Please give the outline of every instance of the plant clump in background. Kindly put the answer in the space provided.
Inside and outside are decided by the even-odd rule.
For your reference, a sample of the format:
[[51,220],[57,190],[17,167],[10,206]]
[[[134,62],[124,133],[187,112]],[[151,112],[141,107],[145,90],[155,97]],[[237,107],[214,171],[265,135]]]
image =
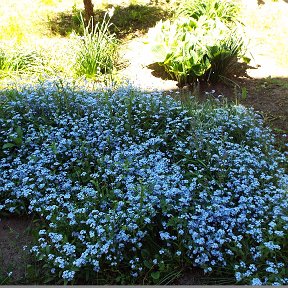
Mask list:
[[85,25],[82,16],[81,17],[83,30],[83,36],[80,37],[78,43],[76,43],[77,47],[77,54],[75,67],[77,76],[81,76],[84,75],[89,78],[95,78],[99,77],[104,74],[111,74],[114,70],[117,63],[117,50],[118,44],[117,39],[115,35],[110,33],[109,28],[111,26],[110,19],[114,13],[112,9],[106,13],[103,20],[94,24],[92,19],[86,27]]
[[182,103],[160,93],[144,93],[129,87],[111,88],[92,92],[63,83],[45,82],[41,86],[2,91],[0,95],[0,122],[2,129],[0,135],[0,211],[14,213],[32,213],[43,219],[41,228],[38,233],[38,243],[30,248],[45,270],[49,283],[87,283],[94,284],[169,283],[181,268],[194,266],[202,268],[207,273],[224,271],[239,284],[287,284],[287,238],[288,234],[287,195],[288,180],[283,167],[286,157],[275,149],[273,137],[263,125],[261,118],[250,109],[213,102],[198,104],[193,99],[188,103]]
[[18,74],[29,73],[39,73],[44,70],[44,59],[41,54],[36,51],[20,51],[20,49],[7,51],[0,47],[0,77],[5,77],[14,73],[20,73]]
[[215,0],[194,0],[192,1],[186,0],[178,3],[178,7],[176,13],[179,17],[184,16],[198,20],[203,16],[213,20],[220,19],[224,23],[228,25],[232,25],[239,22],[240,7],[233,1],[227,0],[229,1]]
[[176,14],[177,16],[174,20],[160,21],[154,28],[149,31],[150,35],[149,37],[152,45],[152,49],[157,57],[159,64],[163,66],[173,79],[177,80],[181,84],[192,84],[200,80],[204,80],[210,82],[215,82],[225,78],[232,78],[236,75],[243,72],[243,65],[239,65],[238,61],[246,62],[250,60],[245,56],[246,50],[246,45],[242,33],[241,25],[237,19],[238,7],[233,2],[218,0],[207,0],[203,1],[187,1],[182,4]]

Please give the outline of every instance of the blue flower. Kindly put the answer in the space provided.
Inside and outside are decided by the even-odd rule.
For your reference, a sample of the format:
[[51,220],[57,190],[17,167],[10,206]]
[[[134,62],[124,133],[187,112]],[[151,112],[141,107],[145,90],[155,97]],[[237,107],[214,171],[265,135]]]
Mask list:
[[[0,211],[38,213],[48,224],[39,231],[38,244],[31,248],[31,252],[44,261],[55,277],[59,276],[69,282],[81,275],[82,271],[100,272],[131,267],[131,277],[142,277],[147,274],[148,264],[160,265],[169,259],[183,257],[184,264],[197,266],[209,272],[216,267],[230,269],[235,276],[235,280],[244,284],[257,284],[287,283],[287,269],[284,264],[283,243],[288,231],[287,202],[288,178],[283,168],[287,160],[285,156],[275,149],[274,138],[253,110],[237,106],[223,106],[214,103],[209,109],[203,104],[184,104],[160,93],[143,93],[130,87],[89,91],[82,87],[72,88],[68,85],[61,88],[52,82],[45,82],[39,87],[22,88],[11,100],[7,92],[7,100],[0,108],[0,141],[3,145],[0,162]],[[19,134],[20,129],[24,135],[21,145],[10,149],[8,144]],[[277,263],[272,260],[270,254],[276,255]],[[239,264],[235,259],[242,259]]]
[[251,285],[256,286],[261,286],[262,285],[262,281],[258,278],[253,278],[251,282]]

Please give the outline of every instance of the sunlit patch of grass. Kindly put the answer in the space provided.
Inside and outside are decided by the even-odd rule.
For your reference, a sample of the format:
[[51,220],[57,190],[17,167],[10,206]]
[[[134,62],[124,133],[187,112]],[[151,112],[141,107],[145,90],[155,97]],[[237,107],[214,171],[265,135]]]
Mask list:
[[[72,66],[75,59],[74,38],[69,36],[75,31],[78,35],[80,27],[79,13],[84,10],[83,0],[30,0],[24,1],[8,0],[4,3],[0,2],[0,44],[8,49],[12,49],[22,47],[29,50],[41,50],[45,56],[47,64],[42,74],[71,76]],[[104,14],[111,5],[116,7],[112,22],[111,31],[117,33],[119,37],[137,34],[137,31],[145,32],[149,26],[161,18],[164,12],[159,10],[159,4],[154,3],[145,7],[146,0],[136,0],[122,1],[120,6],[116,6],[121,3],[115,0],[107,1],[93,1],[95,12],[100,11],[98,20],[101,21]]]
[[10,16],[5,22],[0,29],[0,39],[10,40],[14,39],[17,43],[21,42],[24,39],[25,35],[25,31],[21,25],[20,22],[16,16]]
[[286,39],[287,42],[288,36],[288,31],[287,29],[287,33],[283,33],[283,36],[276,37],[279,38],[274,42],[273,43],[273,49],[277,54],[277,61],[280,65],[287,66],[288,64],[288,48],[287,43],[285,43],[284,44],[283,39]]
[[251,46],[256,47],[262,55],[263,54],[268,55],[275,60],[276,63],[284,67],[288,65],[288,48],[287,44],[288,34],[287,18],[288,12],[288,4],[281,1],[265,1],[265,4],[254,8],[255,9],[242,9],[242,20],[246,27],[251,39]]
[[73,6],[83,7],[83,1],[79,0],[30,0],[24,1],[8,0],[4,3],[0,2],[0,41],[12,41],[17,44],[22,43],[31,44],[35,38],[40,38],[44,35],[47,35],[47,24],[48,14],[62,12],[68,10],[72,10]]
[[41,55],[39,54],[35,51],[22,51],[18,50],[12,51],[8,51],[8,52],[0,48],[0,72],[1,72],[0,76],[2,76],[2,73],[6,74],[10,75],[9,74],[14,72],[19,73],[23,73],[38,72],[43,69],[43,61]]
[[73,75],[72,66],[74,65],[76,56],[75,51],[76,39],[68,38],[55,38],[44,37],[40,39],[36,39],[33,46],[35,50],[40,51],[41,55],[43,55],[46,64],[40,76],[43,78],[56,76],[59,77],[72,77]]
[[0,11],[6,11],[0,14],[0,41],[12,41],[16,44],[27,42],[31,42],[32,35],[38,34],[40,27],[38,24],[40,20],[41,16],[39,12],[37,12],[38,7],[35,0],[25,1],[19,1],[9,0],[4,3],[0,3]]
[[55,0],[40,0],[41,3],[45,5],[52,6],[56,5],[57,4]]

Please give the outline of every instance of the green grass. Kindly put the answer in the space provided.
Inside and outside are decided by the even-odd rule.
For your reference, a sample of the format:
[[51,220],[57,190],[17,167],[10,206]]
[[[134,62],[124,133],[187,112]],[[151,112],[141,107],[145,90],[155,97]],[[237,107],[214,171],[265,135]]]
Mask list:
[[78,48],[77,50],[76,65],[76,72],[79,77],[84,75],[89,78],[97,78],[104,74],[111,74],[115,69],[117,62],[117,49],[118,43],[115,34],[111,33],[109,29],[111,25],[110,20],[110,16],[106,13],[102,22],[97,22],[95,25],[92,20],[86,28],[82,16],[81,17],[82,26],[83,30],[83,36],[79,39],[77,44]]
[[[90,45],[90,52],[79,56],[79,51],[83,42],[79,43],[78,35],[83,35],[83,30],[81,26],[80,13],[83,12],[83,1],[79,0],[38,0],[23,1],[9,0],[4,3],[0,3],[0,45],[13,50],[17,47],[21,50],[30,51],[40,51],[46,61],[41,74],[35,75],[34,79],[53,76],[62,77],[77,77],[85,73],[79,71],[79,62],[91,67],[95,65],[89,60],[96,57],[97,51],[102,48],[94,46],[94,52],[91,45],[86,41],[84,45]],[[165,2],[148,4],[140,1],[130,1],[121,6],[112,1],[101,1],[97,3],[93,2],[96,16],[96,21],[102,22],[106,11],[113,3],[115,10],[109,29],[111,34],[115,33],[117,38],[126,40],[134,37],[140,33],[144,33],[159,20],[169,14],[170,5]],[[5,63],[0,61],[2,84],[5,77],[11,77],[11,71],[17,70],[21,70],[11,63],[11,58],[7,59],[7,49],[5,49]],[[86,74],[90,76],[96,74],[93,69]],[[115,47],[112,45],[108,50],[112,51]],[[113,52],[108,58],[114,57]],[[102,65],[101,71],[106,69]],[[16,79],[15,72],[12,79]],[[110,67],[106,68],[111,71],[111,62]],[[25,78],[22,72],[21,78]],[[109,61],[106,58],[106,65]],[[31,72],[33,69],[26,69]],[[105,46],[106,42],[101,44]],[[121,44],[118,42],[117,47]],[[86,57],[85,61],[82,60]]]
[[234,22],[238,22],[238,15],[240,11],[240,7],[231,1],[221,0],[192,0],[194,1],[188,0],[178,2],[179,6],[177,10],[177,17],[185,16],[194,18],[195,20],[199,20],[199,18],[204,16],[210,19],[215,19],[217,18],[226,23]]
[[[47,63],[46,68],[52,74],[59,75],[59,74],[72,76],[71,70],[72,64],[71,62],[75,60],[73,46],[76,44],[70,36],[75,31],[80,34],[80,27],[79,14],[83,9],[83,1],[79,0],[34,0],[24,1],[8,0],[0,3],[0,44],[17,47],[16,46],[26,47],[26,50],[35,50],[35,47],[39,47],[40,41],[46,57],[51,60]],[[267,3],[256,10],[243,11],[241,19],[252,37],[251,43],[251,47],[263,46],[260,51],[271,54],[278,64],[283,66],[288,65],[288,48],[285,41],[288,37],[288,31],[286,23],[286,11],[283,7],[288,5],[282,1],[264,1]],[[174,4],[163,1],[154,2],[150,3],[138,1],[127,1],[123,4],[119,5],[117,1],[103,1],[98,2],[94,1],[94,6],[97,18],[99,20],[103,19],[103,16],[108,7],[115,6],[115,12],[112,21],[111,31],[116,33],[117,37],[126,40],[147,32],[148,29],[161,19],[169,18],[173,13]]]
[[287,21],[288,5],[283,1],[275,1],[267,0],[264,5],[259,6],[258,10],[252,9],[242,9],[242,21],[246,26],[248,34],[251,39],[251,46],[254,51],[258,47],[260,53],[269,56],[274,59],[277,64],[283,67],[288,67],[288,45],[287,47],[288,31]]
[[40,54],[36,51],[22,51],[18,49],[14,51],[8,50],[7,51],[0,47],[0,77],[11,76],[11,73],[34,73],[39,73],[45,69],[44,64],[44,60]]
[[277,87],[281,89],[288,89],[288,83],[286,78],[282,78],[278,77],[279,78],[266,77],[268,78],[263,79],[263,86],[269,88]]

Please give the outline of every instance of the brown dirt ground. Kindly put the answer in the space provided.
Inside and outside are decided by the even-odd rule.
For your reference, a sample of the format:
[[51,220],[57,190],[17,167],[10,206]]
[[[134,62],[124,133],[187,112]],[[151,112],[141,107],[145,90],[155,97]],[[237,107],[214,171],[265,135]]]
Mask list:
[[[22,217],[11,216],[7,217],[1,217],[0,222],[0,272],[2,276],[2,280],[9,272],[13,272],[11,278],[16,282],[25,276],[27,261],[28,263],[29,256],[27,252],[23,250],[23,247],[31,244],[32,238],[29,229],[32,224],[32,219],[27,217]],[[2,284],[0,281],[0,285]]]

